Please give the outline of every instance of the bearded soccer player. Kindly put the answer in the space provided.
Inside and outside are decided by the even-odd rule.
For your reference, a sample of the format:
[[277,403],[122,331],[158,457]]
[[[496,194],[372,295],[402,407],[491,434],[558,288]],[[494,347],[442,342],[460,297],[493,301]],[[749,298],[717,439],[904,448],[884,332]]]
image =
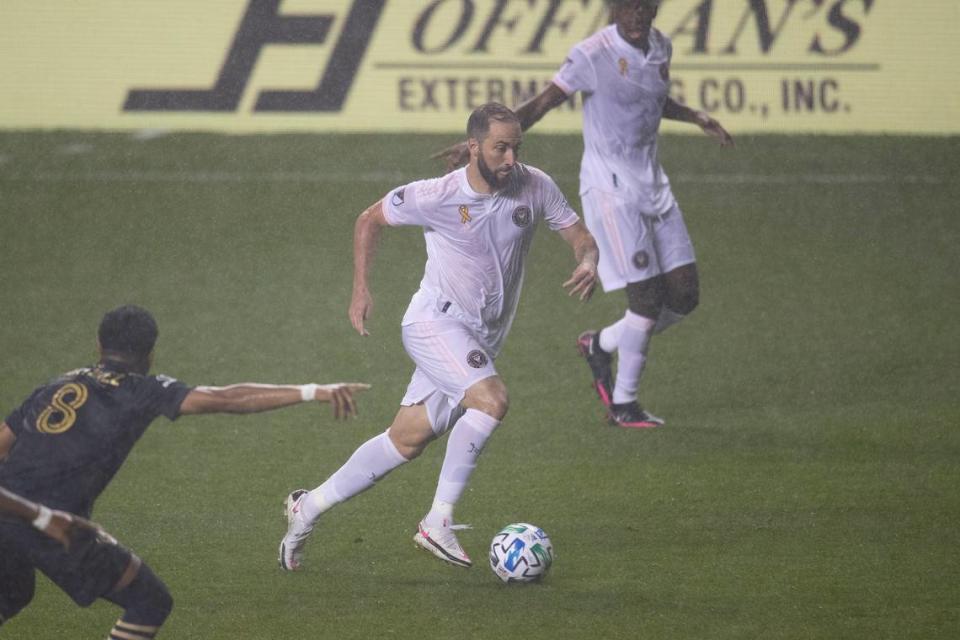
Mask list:
[[[582,93],[584,150],[580,174],[580,192],[586,224],[600,246],[599,277],[605,291],[625,289],[627,309],[623,317],[600,331],[586,331],[577,338],[578,349],[590,367],[594,386],[611,424],[626,428],[658,427],[665,421],[644,409],[637,399],[651,337],[678,322],[695,309],[699,300],[699,279],[692,242],[658,155],[658,134],[661,118],[693,123],[725,147],[734,144],[731,135],[710,115],[683,106],[668,96],[672,46],[669,38],[652,26],[659,9],[660,0],[609,0],[611,24],[574,46],[551,82],[542,92],[516,109],[524,131],[577,92]],[[466,155],[463,142],[440,153],[451,167],[462,163]],[[612,368],[614,352],[618,356],[615,382]]]
[[596,279],[597,250],[594,240],[553,181],[543,171],[517,162],[522,137],[519,119],[505,106],[492,103],[479,107],[470,116],[467,127],[470,159],[466,167],[443,176],[398,187],[363,212],[356,221],[354,237],[354,281],[349,316],[355,331],[367,336],[365,324],[374,305],[367,279],[381,232],[386,227],[413,225],[423,227],[427,251],[425,271],[419,290],[414,294],[402,322],[402,342],[415,367],[400,408],[388,430],[361,445],[341,468],[313,491],[296,490],[286,498],[288,530],[280,545],[279,563],[284,570],[300,569],[304,543],[323,513],[367,489],[393,469],[419,456],[430,442],[449,431],[445,456],[432,506],[417,526],[414,540],[417,545],[454,566],[469,567],[473,563],[456,538],[453,513],[487,441],[508,411],[508,393],[493,364],[509,331],[518,303],[526,257],[537,226],[542,221],[572,247],[577,266],[563,287],[584,301],[591,295]]
[[36,569],[42,572],[81,606],[88,606],[100,597],[118,605],[125,610],[109,634],[109,639],[140,640],[153,639],[172,609],[172,599],[165,585],[140,558],[96,527],[82,527],[88,531],[76,545],[56,535],[69,513],[88,518],[99,495],[103,492],[149,424],[161,414],[173,421],[182,415],[210,413],[257,413],[307,401],[331,402],[336,418],[356,414],[353,393],[368,386],[354,383],[291,385],[238,384],[225,387],[191,387],[164,375],[149,375],[158,331],[153,315],[138,306],[123,306],[106,313],[98,328],[99,363],[69,372],[38,388],[0,424],[0,485],[29,501],[43,504],[32,524],[21,518],[0,517],[0,624],[26,607],[34,596]]

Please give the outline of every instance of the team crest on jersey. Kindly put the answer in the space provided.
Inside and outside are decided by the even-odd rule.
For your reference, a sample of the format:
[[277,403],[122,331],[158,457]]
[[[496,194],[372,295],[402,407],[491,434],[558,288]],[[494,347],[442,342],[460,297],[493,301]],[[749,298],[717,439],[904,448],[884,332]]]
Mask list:
[[669,65],[666,61],[660,65],[659,70],[660,76],[664,82],[669,82]]
[[403,204],[405,199],[405,188],[402,188],[395,190],[392,196],[392,204],[395,206],[399,206]]
[[530,224],[532,217],[532,212],[530,208],[526,206],[519,206],[514,211],[512,215],[512,220],[516,226],[523,228],[526,227]]
[[649,264],[649,254],[645,251],[642,250],[635,253],[632,260],[634,264],[638,269],[642,269],[646,268]]
[[622,76],[626,77],[628,73],[628,63],[626,59],[621,57],[618,61],[619,71]]
[[467,205],[460,205],[459,208],[460,219],[462,224],[466,224],[472,220],[471,215],[470,217],[469,209]]
[[487,365],[488,361],[488,358],[484,352],[480,350],[472,350],[467,355],[466,359],[469,366],[476,369],[480,369]]

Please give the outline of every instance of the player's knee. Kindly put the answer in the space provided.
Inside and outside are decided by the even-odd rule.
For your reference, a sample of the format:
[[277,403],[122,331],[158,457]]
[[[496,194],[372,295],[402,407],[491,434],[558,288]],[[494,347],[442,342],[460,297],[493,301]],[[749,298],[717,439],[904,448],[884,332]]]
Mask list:
[[689,286],[676,291],[672,291],[666,302],[667,308],[681,315],[687,315],[696,309],[699,303],[699,289],[695,286]]
[[502,394],[498,394],[490,399],[489,410],[485,412],[489,415],[501,421],[506,415],[509,408],[509,397],[505,390]]
[[629,283],[626,288],[628,308],[632,313],[648,318],[657,318],[664,303],[665,289],[662,275],[648,280],[639,282]]
[[391,431],[387,433],[390,441],[398,453],[409,462],[420,456],[423,452],[431,439],[421,438],[411,438],[408,436],[399,435]]
[[415,459],[424,451],[426,447],[436,436],[433,429],[426,409],[422,404],[408,407],[401,407],[387,432],[387,436],[394,447],[400,455],[408,461]]
[[505,386],[501,385],[485,390],[481,393],[475,394],[469,407],[480,411],[498,420],[502,420],[506,414],[509,408],[509,396]]
[[666,307],[677,314],[686,315],[692,312],[699,305],[699,279],[696,264],[690,264],[678,268],[666,274],[664,278],[664,290],[663,302]]

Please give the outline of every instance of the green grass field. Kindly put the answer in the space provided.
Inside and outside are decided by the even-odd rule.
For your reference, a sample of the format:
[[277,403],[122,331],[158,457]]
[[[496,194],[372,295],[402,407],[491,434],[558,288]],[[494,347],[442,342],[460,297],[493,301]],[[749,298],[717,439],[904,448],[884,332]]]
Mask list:
[[[623,310],[622,294],[599,294],[586,306],[564,296],[561,286],[574,264],[561,238],[541,228],[533,249],[519,315],[498,367],[511,392],[512,408],[486,453],[456,516],[475,527],[460,536],[477,565],[468,571],[445,566],[412,546],[412,529],[430,504],[444,449],[440,442],[372,490],[330,513],[310,541],[305,572],[284,575],[276,566],[276,547],[285,529],[280,502],[291,488],[317,486],[364,440],[387,428],[412,370],[399,340],[399,321],[423,271],[423,242],[417,229],[387,231],[372,280],[376,304],[368,339],[353,334],[346,315],[351,283],[351,235],[354,216],[394,185],[438,172],[428,153],[454,140],[449,136],[225,136],[183,134],[144,140],[121,134],[0,132],[0,410],[6,415],[37,383],[94,359],[96,326],[104,310],[129,301],[152,309],[162,327],[155,370],[194,384],[358,380],[373,383],[356,422],[334,423],[325,407],[300,406],[268,415],[157,420],[99,502],[94,517],[150,563],[171,589],[177,605],[160,637],[185,639],[529,637],[533,639],[956,638],[960,626],[960,233],[957,139],[874,137],[741,137],[735,150],[720,150],[701,137],[666,137],[661,152],[697,247],[702,283],[701,307],[687,321],[654,340],[642,392],[646,406],[669,420],[663,429],[631,433],[607,427],[573,343],[578,332],[613,321]],[[502,524],[533,521],[550,533],[558,555],[552,574],[539,586],[504,587],[485,565],[486,545]],[[100,638],[119,612],[105,602],[83,611],[43,578],[32,606],[4,627],[4,638]],[[575,205],[580,138],[533,135],[525,143],[525,160],[552,173]]]

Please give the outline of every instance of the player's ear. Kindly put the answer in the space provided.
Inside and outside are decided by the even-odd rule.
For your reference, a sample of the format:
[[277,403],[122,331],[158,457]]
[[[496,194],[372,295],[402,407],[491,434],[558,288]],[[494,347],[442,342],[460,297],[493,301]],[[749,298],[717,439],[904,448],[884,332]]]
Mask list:
[[471,157],[478,157],[480,148],[480,141],[475,138],[468,138],[467,142]]

